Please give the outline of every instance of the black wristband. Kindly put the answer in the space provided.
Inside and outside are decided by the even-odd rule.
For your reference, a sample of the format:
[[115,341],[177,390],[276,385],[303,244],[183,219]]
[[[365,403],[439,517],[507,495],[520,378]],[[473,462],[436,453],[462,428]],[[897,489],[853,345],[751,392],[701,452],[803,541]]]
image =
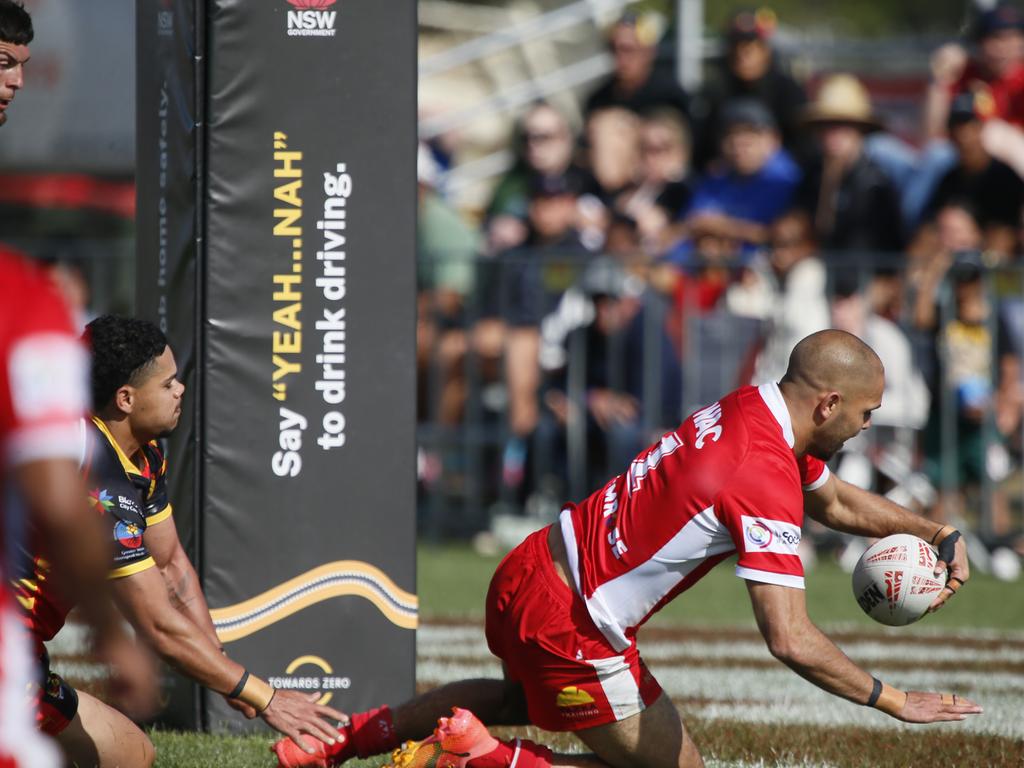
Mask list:
[[242,692],[250,676],[249,670],[244,670],[243,675],[233,690],[227,694],[227,698],[233,699],[237,698]]
[[955,530],[938,544],[938,551],[939,559],[946,563],[947,565],[951,563],[955,555],[955,544],[961,537],[961,533],[957,530]]
[[866,705],[873,708],[876,704],[883,690],[883,684],[877,678],[873,678],[873,688]]

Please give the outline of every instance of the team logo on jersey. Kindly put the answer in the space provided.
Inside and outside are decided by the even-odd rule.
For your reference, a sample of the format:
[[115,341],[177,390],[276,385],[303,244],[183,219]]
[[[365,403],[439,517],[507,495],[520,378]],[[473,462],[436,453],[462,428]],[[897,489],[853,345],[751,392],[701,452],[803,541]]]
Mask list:
[[113,506],[113,502],[111,494],[105,489],[93,489],[89,494],[90,505],[98,512],[103,514],[109,511]]
[[142,529],[138,525],[119,520],[115,526],[114,535],[118,542],[126,548],[135,549],[141,546],[142,542]]

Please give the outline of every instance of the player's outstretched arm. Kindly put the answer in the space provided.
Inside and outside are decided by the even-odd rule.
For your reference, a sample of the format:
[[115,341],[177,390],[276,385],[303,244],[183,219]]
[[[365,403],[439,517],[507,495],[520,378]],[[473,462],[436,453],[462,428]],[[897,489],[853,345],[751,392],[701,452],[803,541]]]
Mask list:
[[772,654],[798,674],[824,690],[858,704],[870,706],[906,722],[922,723],[965,719],[969,715],[982,713],[982,708],[966,698],[957,695],[921,692],[903,692],[882,683],[860,668],[811,622],[806,612],[804,593],[801,589],[748,581],[747,585],[758,626]]
[[138,633],[163,659],[187,676],[205,686],[226,696],[249,704],[269,725],[293,739],[308,753],[313,748],[301,740],[301,734],[306,733],[331,744],[338,731],[322,718],[347,719],[344,714],[329,707],[319,705],[307,697],[295,693],[273,690],[269,685],[223,654],[218,646],[191,621],[171,604],[162,575],[157,568],[152,567],[131,575],[113,580],[111,584],[115,599],[122,612]]
[[216,646],[221,646],[197,575],[181,544],[172,515],[158,523],[147,527],[144,534],[144,545],[152,556],[166,583],[166,588],[172,604],[203,631]]
[[819,488],[805,493],[805,510],[810,517],[835,530],[857,535],[879,538],[900,533],[912,534],[939,548],[939,558],[934,571],[936,576],[948,570],[948,586],[941,591],[929,610],[936,610],[970,578],[969,566],[965,542],[954,528],[941,525],[911,512],[881,496],[859,488],[832,475],[826,483]]

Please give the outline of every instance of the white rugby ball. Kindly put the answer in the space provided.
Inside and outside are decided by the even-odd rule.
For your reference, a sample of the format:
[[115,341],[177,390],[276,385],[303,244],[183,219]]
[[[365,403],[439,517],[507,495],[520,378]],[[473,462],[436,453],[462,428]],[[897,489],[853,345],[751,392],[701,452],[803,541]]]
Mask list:
[[903,626],[919,620],[945,585],[946,575],[934,576],[934,568],[938,558],[936,550],[923,540],[908,534],[896,534],[879,540],[865,551],[857,563],[852,578],[854,596],[861,608],[874,620],[889,626]]

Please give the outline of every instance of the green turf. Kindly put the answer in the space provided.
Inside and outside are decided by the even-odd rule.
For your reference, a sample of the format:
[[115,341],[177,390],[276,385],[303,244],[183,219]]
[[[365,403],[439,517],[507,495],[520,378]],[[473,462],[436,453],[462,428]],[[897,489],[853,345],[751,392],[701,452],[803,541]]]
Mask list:
[[[276,765],[276,760],[267,749],[271,740],[270,735],[240,736],[216,736],[207,734],[170,732],[155,730],[150,733],[157,750],[156,768],[270,768]],[[354,760],[345,764],[347,768],[376,768],[383,762],[378,758],[368,760]]]
[[[440,547],[424,546],[419,547],[419,582],[420,614],[425,619],[449,616],[481,618],[489,579],[499,561],[500,557],[481,557],[466,546],[449,545]],[[695,623],[705,625],[751,625],[753,620],[745,583],[734,575],[732,562],[728,561],[719,565],[694,587],[668,606],[654,619],[655,623]],[[1017,599],[1019,587],[976,573],[960,595],[954,598],[940,611],[923,619],[919,626],[961,628],[980,627],[1005,630],[1024,630],[1024,600]],[[819,625],[854,624],[870,627],[879,626],[859,610],[853,598],[849,575],[824,557],[806,577],[809,616]]]
[[[723,725],[696,721],[688,724],[709,755],[708,768],[753,768],[757,766],[813,766],[823,756],[829,756],[831,765],[853,768],[876,764],[860,750],[861,745],[894,737],[854,729],[786,728],[741,724]],[[479,557],[468,546],[419,547],[418,587],[421,616],[426,620],[447,617],[482,618],[487,585],[500,557]],[[275,763],[268,751],[270,734],[242,737],[156,731],[151,733],[158,752],[156,768],[271,768]],[[744,582],[733,575],[731,563],[722,564],[653,620],[655,624],[752,625],[752,618]],[[929,617],[921,625],[960,628],[1024,629],[1024,601],[1017,598],[1019,588],[976,573],[964,592],[939,613]],[[821,562],[807,577],[809,614],[818,624],[877,626],[859,611],[850,591],[850,577],[831,562]],[[1018,766],[1023,758],[1020,745],[999,739],[951,738],[941,751],[948,764]],[[891,750],[897,765],[922,765],[938,744],[923,733],[899,741],[885,742],[885,751]],[[379,758],[346,763],[346,768],[377,768],[383,761]],[[967,760],[969,754],[978,757],[983,746],[986,751],[980,762]]]

